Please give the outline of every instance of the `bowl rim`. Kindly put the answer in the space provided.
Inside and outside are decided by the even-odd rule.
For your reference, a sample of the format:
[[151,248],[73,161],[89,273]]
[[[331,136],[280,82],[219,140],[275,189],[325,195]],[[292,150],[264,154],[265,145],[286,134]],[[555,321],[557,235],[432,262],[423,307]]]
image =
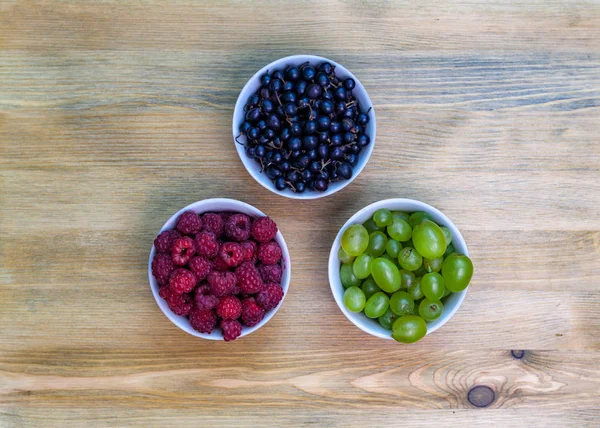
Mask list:
[[[392,340],[391,334],[384,334],[376,329],[372,329],[359,322],[356,317],[362,315],[348,310],[343,303],[343,288],[339,275],[340,262],[338,256],[342,234],[351,225],[364,222],[356,220],[367,213],[371,216],[377,209],[386,208],[393,210],[402,210],[398,208],[391,208],[390,205],[413,204],[422,208],[410,211],[425,211],[443,220],[435,223],[448,227],[452,232],[453,237],[452,244],[460,242],[461,254],[469,255],[467,244],[457,226],[440,210],[424,202],[406,198],[391,198],[374,202],[364,207],[351,216],[339,230],[334,240],[330,251],[328,263],[328,275],[331,291],[338,307],[350,322],[363,331],[376,337]],[[427,335],[434,333],[451,319],[461,306],[466,296],[468,288],[460,292],[454,293],[457,297],[456,304],[448,311],[444,311],[439,319],[434,321],[435,325],[430,329],[428,324]]]
[[[316,199],[328,196],[341,190],[350,184],[363,171],[371,157],[376,141],[376,118],[375,109],[367,91],[358,78],[349,70],[341,64],[337,62],[327,58],[315,55],[299,54],[280,58],[266,65],[256,72],[246,83],[241,90],[236,101],[233,113],[232,122],[232,131],[235,148],[246,170],[261,186],[274,193],[292,199],[300,199],[305,200]],[[372,129],[372,136],[369,133],[370,143],[361,153],[361,157],[365,160],[362,162],[359,161],[358,168],[354,169],[352,177],[347,180],[339,181],[340,185],[333,188],[330,186],[325,192],[309,191],[298,194],[288,190],[280,191],[275,188],[272,182],[267,183],[266,181],[259,178],[260,173],[256,173],[253,169],[249,167],[254,161],[246,156],[242,145],[236,142],[236,138],[239,134],[239,128],[240,124],[236,119],[237,112],[244,107],[248,94],[250,85],[261,77],[266,72],[272,68],[280,67],[282,63],[291,62],[291,61],[303,63],[307,61],[322,62],[326,61],[338,68],[346,75],[354,79],[356,84],[355,89],[363,93],[370,107],[369,116]]]
[[[166,230],[175,229],[175,221],[184,211],[193,211],[199,214],[210,212],[229,211],[233,209],[219,210],[221,209],[210,209],[216,205],[222,204],[235,206],[237,211],[253,217],[267,215],[261,210],[245,202],[228,198],[208,198],[190,204],[182,208],[170,217],[162,226],[157,235]],[[157,253],[153,242],[150,252],[148,263],[148,275],[150,288],[156,302],[163,313],[175,326],[193,336],[209,340],[224,340],[221,332],[218,327],[209,334],[199,332],[192,328],[187,317],[177,315],[171,311],[166,302],[158,294],[160,286],[152,274],[151,263]],[[267,312],[259,323],[251,327],[243,326],[241,335],[237,339],[248,335],[259,329],[269,321],[281,307],[288,293],[291,280],[291,260],[288,247],[278,226],[278,232],[274,239],[282,249],[282,275],[281,284],[284,294],[277,307]]]

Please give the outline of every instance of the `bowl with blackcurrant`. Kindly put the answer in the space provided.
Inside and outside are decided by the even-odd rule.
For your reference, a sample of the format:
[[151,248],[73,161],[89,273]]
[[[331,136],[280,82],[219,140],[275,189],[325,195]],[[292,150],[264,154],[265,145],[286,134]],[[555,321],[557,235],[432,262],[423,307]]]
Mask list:
[[395,340],[402,343],[414,343],[443,326],[458,310],[464,299],[473,274],[473,267],[464,238],[448,217],[434,207],[419,201],[407,199],[387,199],[367,206],[350,218],[338,233],[331,250],[329,260],[329,279],[334,299],[345,316],[360,329],[377,337]]
[[309,55],[296,55],[277,60],[265,66],[250,79],[241,91],[235,106],[232,129],[236,149],[244,165],[252,177],[261,185],[277,194],[296,199],[314,199],[334,193],[348,185],[363,169],[370,158],[375,141],[376,126],[375,115],[370,98],[360,81],[345,67],[327,58]]

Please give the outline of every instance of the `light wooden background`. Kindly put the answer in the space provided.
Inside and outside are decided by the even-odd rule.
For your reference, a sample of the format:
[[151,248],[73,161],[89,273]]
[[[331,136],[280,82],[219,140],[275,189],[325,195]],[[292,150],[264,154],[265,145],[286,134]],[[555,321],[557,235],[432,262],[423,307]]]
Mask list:
[[[600,5],[599,1],[312,1],[284,2],[90,1],[0,1],[0,427],[121,426],[339,426],[598,426],[600,415]],[[324,199],[300,203],[271,194],[249,178],[235,152],[231,134],[232,109],[240,88],[256,70],[274,59],[299,52],[327,56],[349,67],[367,87],[377,111],[378,140],[369,166],[347,189]],[[443,210],[464,233],[477,270],[463,307],[442,330],[411,347],[370,337],[348,322],[334,303],[327,280],[327,255],[334,235],[347,218],[366,204],[388,197],[418,198]],[[253,204],[275,218],[290,247],[293,264],[292,287],[279,313],[260,331],[233,344],[216,343],[193,338],[180,331],[161,314],[150,293],[146,274],[148,252],[156,232],[171,214],[188,203],[208,197],[234,197]],[[476,384],[493,387],[497,400],[487,409],[476,409],[467,402],[467,392]],[[510,350],[526,350],[523,360],[512,358]]]

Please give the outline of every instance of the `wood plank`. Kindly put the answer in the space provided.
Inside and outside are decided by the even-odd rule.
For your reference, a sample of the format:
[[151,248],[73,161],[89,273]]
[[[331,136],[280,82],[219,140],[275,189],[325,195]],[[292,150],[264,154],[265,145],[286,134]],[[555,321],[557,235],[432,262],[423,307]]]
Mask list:
[[[600,314],[600,180],[600,1],[588,1],[371,1],[281,2],[195,1],[93,2],[39,0],[0,2],[0,427],[105,426],[472,426],[592,427],[600,417]],[[300,52],[322,54],[348,66],[366,86],[377,112],[377,143],[368,167],[347,189],[327,198],[299,203],[272,194],[253,182],[241,166],[230,137],[232,109],[241,87],[256,70],[274,59]],[[423,200],[443,210],[463,232],[476,268],[473,283],[462,308],[443,329],[410,347],[366,336],[347,321],[331,298],[326,269],[331,242],[346,219],[368,203],[394,196]],[[179,331],[160,312],[147,288],[147,255],[156,232],[171,214],[191,202],[210,197],[232,197],[250,202],[274,217],[287,240],[293,261],[292,285],[281,310],[263,329],[233,344],[205,342]],[[475,409],[466,396],[476,385],[492,387],[497,397],[487,409]],[[524,359],[515,359],[510,350],[524,350]]]

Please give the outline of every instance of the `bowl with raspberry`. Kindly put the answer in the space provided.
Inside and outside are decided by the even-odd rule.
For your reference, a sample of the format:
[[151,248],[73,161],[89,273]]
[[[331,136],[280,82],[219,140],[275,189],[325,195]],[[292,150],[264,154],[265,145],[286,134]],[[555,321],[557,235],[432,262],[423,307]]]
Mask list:
[[206,199],[187,206],[175,214],[164,224],[154,241],[149,258],[148,271],[151,290],[159,307],[171,322],[189,334],[206,339],[231,341],[249,334],[266,324],[280,307],[289,287],[291,272],[289,251],[282,235],[274,221],[256,208],[243,202],[231,199]]

